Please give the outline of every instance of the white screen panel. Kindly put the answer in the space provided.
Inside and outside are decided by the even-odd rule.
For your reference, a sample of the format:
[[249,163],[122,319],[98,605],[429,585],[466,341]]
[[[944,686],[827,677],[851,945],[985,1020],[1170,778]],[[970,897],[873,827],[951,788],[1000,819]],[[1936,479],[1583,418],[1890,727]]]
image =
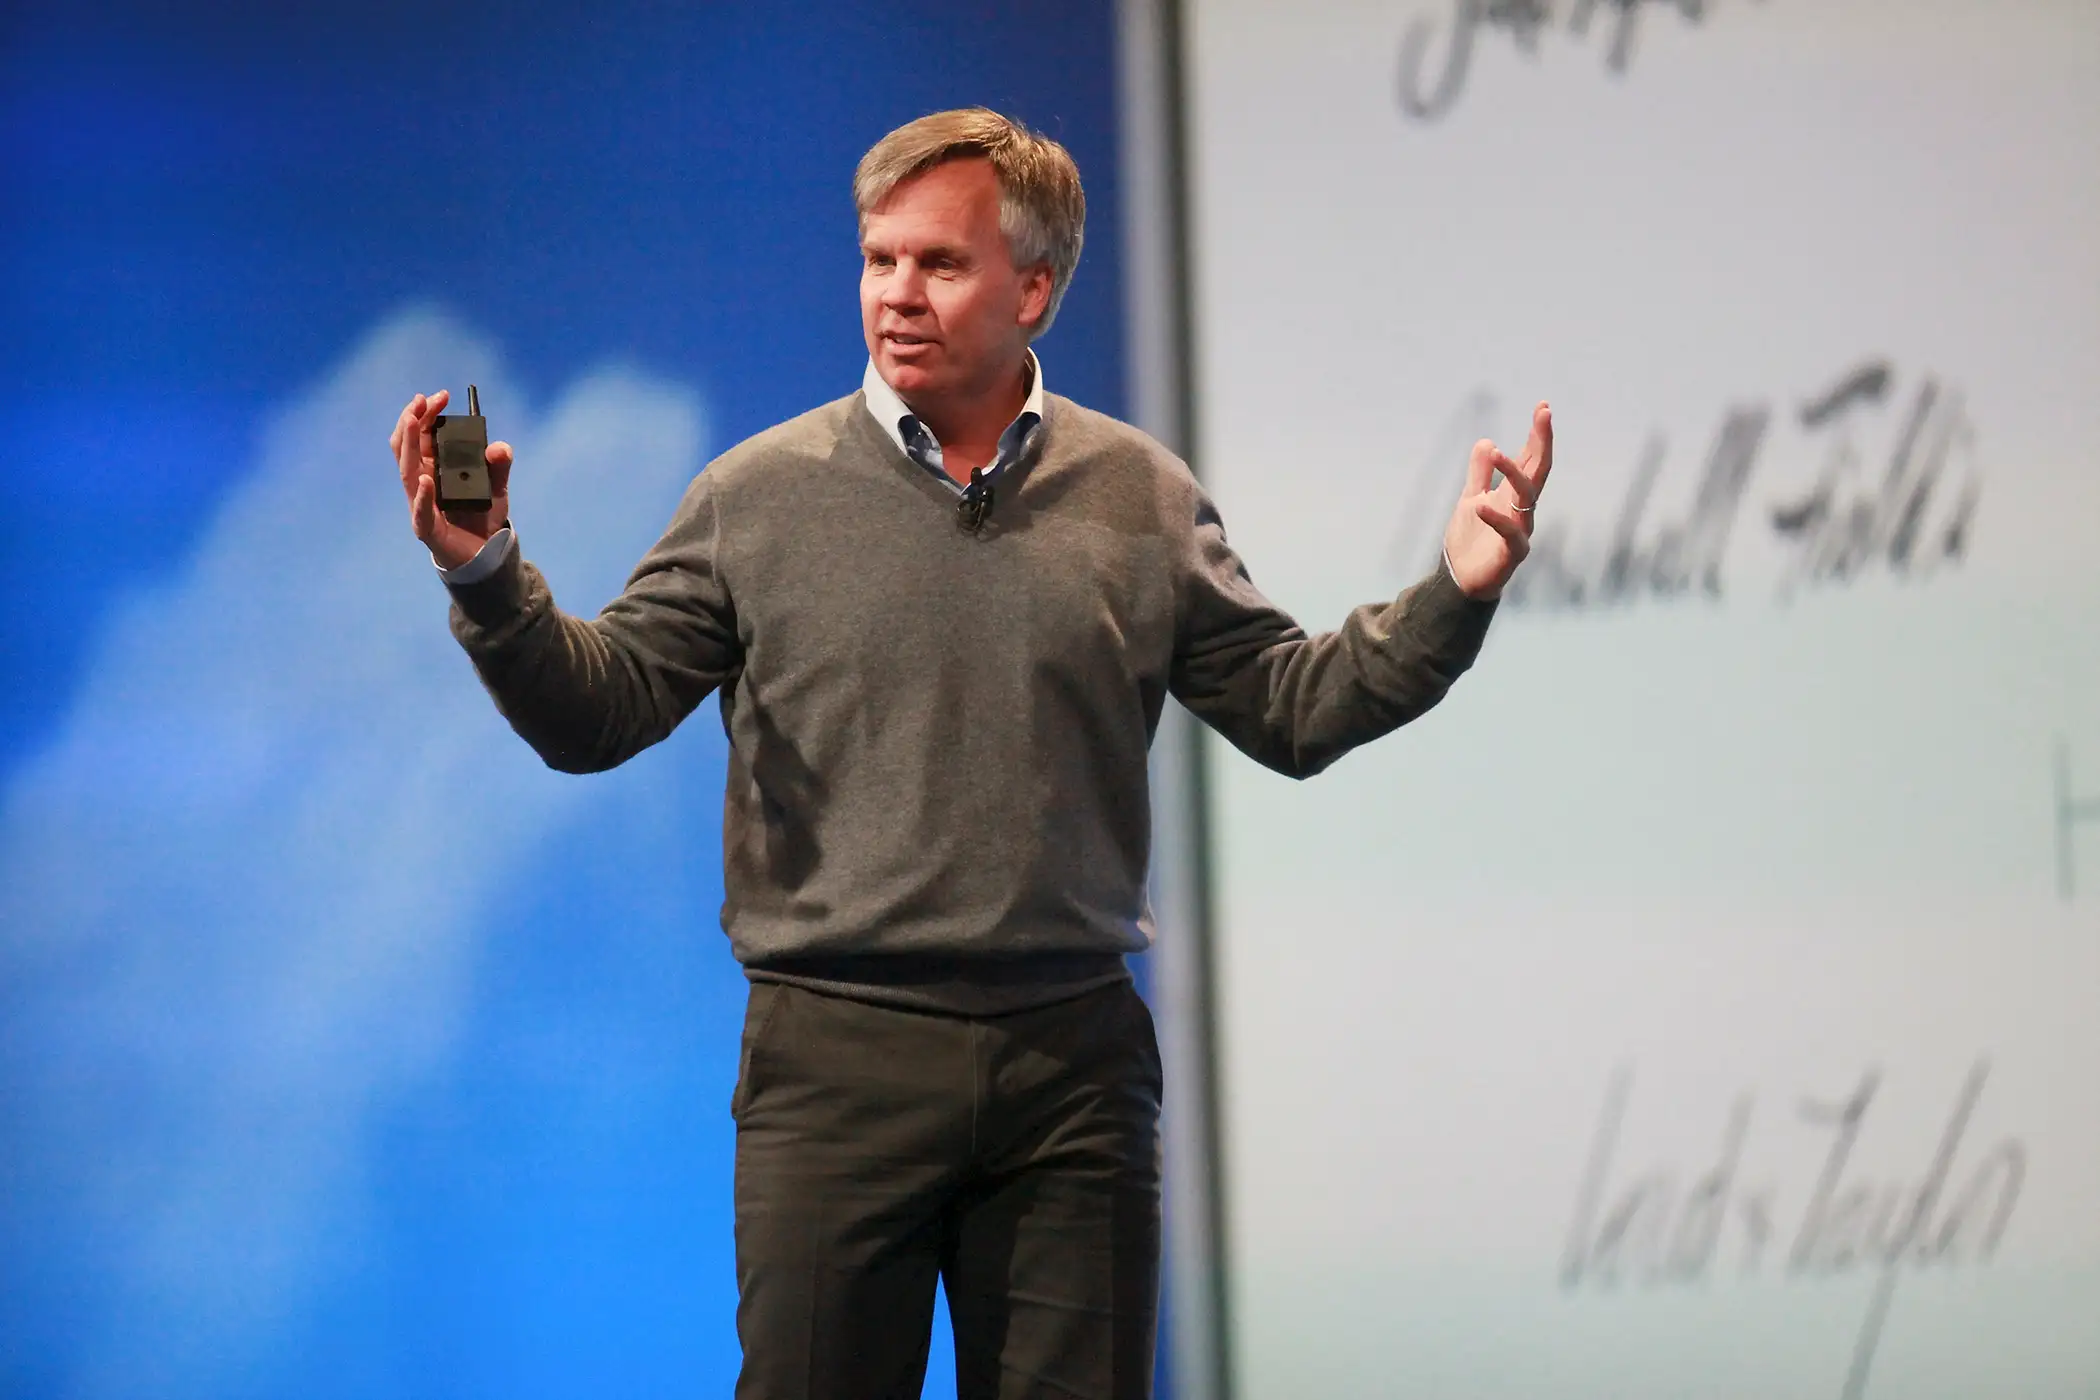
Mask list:
[[1200,464],[1256,581],[1316,630],[1425,570],[1475,436],[1519,447],[1531,401],[1553,401],[1562,443],[1537,547],[1477,666],[1438,712],[1303,786],[1213,755],[1233,1356],[1244,1396],[2093,1396],[2100,1388],[2100,493],[2091,410],[2100,356],[2100,5],[1711,0],[1704,4],[1194,1],[1186,12]]

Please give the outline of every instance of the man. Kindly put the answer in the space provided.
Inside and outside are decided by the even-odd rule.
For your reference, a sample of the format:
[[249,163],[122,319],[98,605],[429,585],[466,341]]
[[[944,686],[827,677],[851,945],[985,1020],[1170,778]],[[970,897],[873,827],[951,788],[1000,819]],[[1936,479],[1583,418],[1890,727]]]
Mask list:
[[1428,709],[1475,657],[1500,589],[1526,553],[1532,504],[1551,467],[1551,423],[1541,404],[1521,463],[1479,443],[1435,573],[1389,604],[1356,609],[1339,631],[1311,639],[1253,588],[1207,498],[1183,464],[1140,432],[1049,393],[1030,343],[1049,326],[1081,252],[1085,200],[1064,148],[983,109],[935,114],[890,133],[857,170],[867,371],[861,390],[743,442],[707,466],[621,596],[590,622],[561,614],[508,528],[509,447],[488,448],[494,499],[486,515],[447,517],[435,508],[430,424],[446,394],[414,397],[392,435],[415,531],[445,574],[456,634],[509,723],[556,769],[605,770],[662,738],[717,687],[728,738],[723,926],[752,983],[734,1104],[741,1398],[916,1396],[924,1374],[936,1280],[947,1283],[962,1396],[1144,1396],[1150,1391],[1160,1238],[1157,1046],[1123,959],[1147,946],[1148,745],[1169,692],[1259,762],[1303,776]]

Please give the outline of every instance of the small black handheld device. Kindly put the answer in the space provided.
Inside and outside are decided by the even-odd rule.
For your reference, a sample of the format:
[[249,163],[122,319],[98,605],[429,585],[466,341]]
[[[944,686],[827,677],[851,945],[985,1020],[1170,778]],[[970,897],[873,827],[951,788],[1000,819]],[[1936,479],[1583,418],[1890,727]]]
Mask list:
[[478,398],[478,387],[469,384],[467,415],[443,414],[433,419],[433,435],[436,458],[437,504],[445,512],[484,512],[490,508],[492,499],[486,459],[487,433]]

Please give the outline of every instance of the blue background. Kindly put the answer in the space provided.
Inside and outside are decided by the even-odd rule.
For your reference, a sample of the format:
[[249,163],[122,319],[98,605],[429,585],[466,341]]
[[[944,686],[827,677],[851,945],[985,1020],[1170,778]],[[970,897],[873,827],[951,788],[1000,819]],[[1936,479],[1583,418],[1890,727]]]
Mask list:
[[[197,1105],[225,1110],[267,1038],[233,1033],[255,1010],[254,943],[296,945],[306,885],[251,835],[291,830],[318,863],[369,833],[312,826],[309,777],[340,752],[417,763],[416,746],[337,715],[257,759],[241,741],[273,717],[175,727],[170,696],[209,694],[215,674],[271,664],[283,597],[361,589],[360,577],[302,576],[304,540],[326,556],[340,514],[283,510],[284,553],[236,548],[233,590],[255,613],[120,684],[128,638],[177,635],[154,600],[198,596],[208,548],[263,461],[298,457],[314,387],[388,326],[426,314],[497,345],[512,401],[546,403],[605,366],[686,390],[700,406],[705,454],[857,385],[861,365],[850,170],[865,148],[894,125],[936,108],[984,102],[1064,140],[1086,174],[1092,240],[1043,358],[1052,388],[1114,414],[1124,406],[1109,5],[818,4],[415,7],[13,5],[0,52],[0,440],[9,446],[0,491],[0,867],[14,893],[0,896],[0,1392],[10,1396],[419,1396],[725,1393],[736,1366],[729,1226],[730,1089],[744,988],[717,927],[722,737],[712,709],[595,790],[565,788],[527,858],[470,911],[478,933],[438,1032],[402,1011],[400,1073],[345,1075],[360,1110],[325,1179],[264,1184],[302,1200],[301,1228],[275,1226],[250,1192],[201,1189],[234,1129],[193,1127]],[[370,464],[355,510],[398,511],[385,411],[349,430],[314,417],[313,455]],[[270,1069],[271,1095],[234,1104],[266,1147],[279,1105],[327,1104],[339,1056]],[[444,633],[444,599],[402,517],[391,563],[426,611],[401,620],[421,644]],[[463,663],[425,669],[446,712],[489,707]],[[397,991],[373,998],[351,1041],[390,1061]],[[512,740],[480,772],[492,784],[554,781]],[[529,553],[534,461],[522,445],[516,498]],[[170,1223],[162,1181],[190,1181],[178,1229]],[[638,496],[643,542],[667,509]]]

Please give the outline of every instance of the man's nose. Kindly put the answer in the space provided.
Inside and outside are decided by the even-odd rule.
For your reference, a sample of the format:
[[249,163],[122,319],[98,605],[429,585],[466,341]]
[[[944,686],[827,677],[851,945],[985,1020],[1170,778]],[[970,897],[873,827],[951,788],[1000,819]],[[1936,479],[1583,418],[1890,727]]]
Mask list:
[[925,305],[925,278],[923,272],[912,264],[904,263],[899,265],[890,277],[885,280],[881,300],[884,307],[900,310],[914,309]]

